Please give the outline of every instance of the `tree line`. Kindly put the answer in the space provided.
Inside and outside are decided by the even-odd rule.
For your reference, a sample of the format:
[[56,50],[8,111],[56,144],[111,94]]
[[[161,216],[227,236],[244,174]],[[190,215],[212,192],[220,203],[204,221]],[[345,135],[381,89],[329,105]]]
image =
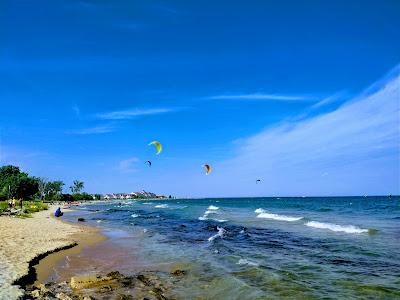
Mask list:
[[100,199],[100,195],[92,195],[82,192],[84,188],[84,182],[78,180],[74,180],[72,185],[70,186],[71,194],[66,194],[62,192],[65,185],[64,182],[59,180],[51,181],[45,178],[32,176],[25,172],[22,172],[19,167],[11,165],[7,165],[0,167],[0,200],[15,199],[26,200],[39,199],[47,201],[72,201],[87,200]]

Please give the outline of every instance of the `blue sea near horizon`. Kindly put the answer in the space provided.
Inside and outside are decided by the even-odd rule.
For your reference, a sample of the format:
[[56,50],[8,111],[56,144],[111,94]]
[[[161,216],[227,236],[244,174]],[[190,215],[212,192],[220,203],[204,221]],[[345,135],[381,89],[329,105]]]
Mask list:
[[[111,203],[99,203],[81,206],[77,211],[65,215],[66,219],[76,222],[77,216],[83,216],[90,225],[100,227],[110,238],[107,243],[113,244],[124,250],[115,255],[119,262],[111,266],[126,273],[141,269],[157,269],[170,270],[177,267],[187,270],[188,274],[174,286],[172,293],[177,299],[273,299],[277,298],[318,299],[400,299],[400,197],[391,197],[329,197],[297,198],[234,198],[155,200],[150,201],[116,200]],[[110,262],[98,263],[110,269]],[[104,260],[116,259],[106,255]]]

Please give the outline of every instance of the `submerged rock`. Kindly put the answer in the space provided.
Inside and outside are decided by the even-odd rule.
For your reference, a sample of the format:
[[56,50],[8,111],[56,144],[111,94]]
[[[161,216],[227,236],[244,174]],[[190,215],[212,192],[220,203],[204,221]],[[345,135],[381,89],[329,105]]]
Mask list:
[[108,285],[113,282],[114,278],[109,276],[84,275],[82,276],[77,276],[71,277],[70,286],[74,289],[78,289],[91,288],[98,287],[104,285]]
[[173,271],[172,270],[171,275],[176,276],[178,277],[183,276],[187,274],[187,271],[178,269]]
[[144,285],[149,286],[151,285],[151,283],[149,279],[143,275],[141,274],[140,273],[137,277],[137,279],[141,281]]
[[81,275],[71,277],[70,282],[50,283],[27,287],[24,299],[53,300],[104,300],[108,299],[123,300],[139,299],[160,300],[171,299],[169,293],[178,279],[174,279],[171,275],[178,277],[186,274],[186,271],[178,268],[170,273],[149,271],[133,274],[126,276],[117,271],[110,272],[105,275]]
[[116,300],[132,300],[134,299],[132,295],[119,294],[113,299]]
[[72,298],[62,292],[56,294],[56,298],[62,300],[72,300]]

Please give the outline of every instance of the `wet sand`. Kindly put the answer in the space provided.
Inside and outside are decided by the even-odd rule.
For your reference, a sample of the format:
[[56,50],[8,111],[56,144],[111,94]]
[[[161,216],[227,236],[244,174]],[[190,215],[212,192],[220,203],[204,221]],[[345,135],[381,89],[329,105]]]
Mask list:
[[54,270],[54,266],[67,257],[71,256],[75,256],[80,253],[86,248],[106,240],[105,236],[100,234],[97,229],[85,227],[85,231],[74,234],[70,237],[78,244],[72,248],[52,253],[47,256],[39,261],[39,262],[35,267],[37,277],[36,278],[35,284],[43,283],[46,282]]

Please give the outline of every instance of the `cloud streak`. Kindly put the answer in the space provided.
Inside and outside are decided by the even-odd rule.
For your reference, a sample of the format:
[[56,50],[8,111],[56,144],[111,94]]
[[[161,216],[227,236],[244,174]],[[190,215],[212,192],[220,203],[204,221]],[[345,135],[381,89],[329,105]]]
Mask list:
[[[399,182],[400,182],[400,77],[398,73],[371,94],[359,96],[345,103],[334,111],[296,122],[287,122],[278,126],[266,129],[251,137],[241,140],[234,157],[219,164],[214,168],[220,171],[214,175],[218,189],[228,191],[228,196],[249,195],[332,195],[348,195],[357,191],[358,195],[370,194],[395,194],[400,192]],[[253,188],[254,178],[262,178],[264,184]],[[243,189],[248,184],[249,190]],[[326,102],[334,101],[327,98]]]
[[229,95],[230,94],[224,95],[211,96],[206,99],[217,100],[261,100],[282,101],[311,101],[316,99],[307,96],[293,95],[268,94],[260,93],[253,93],[249,94],[239,94],[233,95],[235,94]]
[[140,160],[136,157],[132,157],[127,159],[126,159],[119,162],[118,166],[118,170],[124,173],[128,173],[136,171],[135,167],[134,169],[135,164]]
[[80,135],[87,135],[100,134],[104,134],[112,132],[115,130],[114,127],[108,126],[96,126],[94,127],[84,128],[68,132],[71,134]]
[[163,114],[172,112],[176,111],[176,109],[166,108],[154,108],[150,109],[134,109],[118,111],[114,111],[105,113],[98,114],[95,116],[99,119],[108,120],[119,120],[132,119],[137,117],[144,116]]

